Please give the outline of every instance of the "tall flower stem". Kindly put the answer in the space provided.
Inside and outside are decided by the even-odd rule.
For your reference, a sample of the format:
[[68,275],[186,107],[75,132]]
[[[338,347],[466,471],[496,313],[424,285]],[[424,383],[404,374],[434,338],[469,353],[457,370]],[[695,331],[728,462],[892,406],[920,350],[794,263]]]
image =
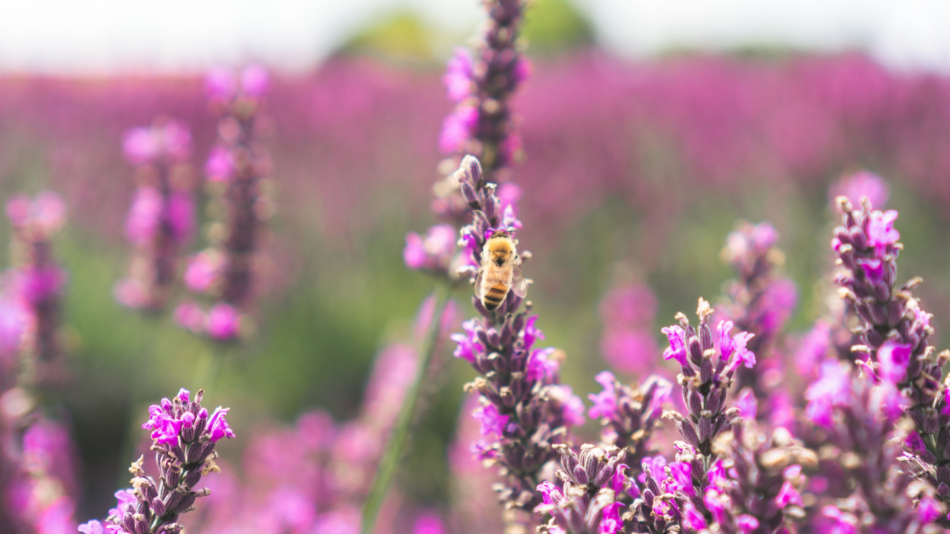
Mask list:
[[382,457],[370,490],[364,505],[361,530],[362,534],[369,534],[373,532],[377,516],[390,486],[398,464],[402,457],[405,444],[425,380],[438,343],[442,314],[449,300],[450,286],[445,282],[441,282],[436,285],[435,294],[435,304],[431,320],[426,330],[419,353],[420,357],[416,378],[406,398]]

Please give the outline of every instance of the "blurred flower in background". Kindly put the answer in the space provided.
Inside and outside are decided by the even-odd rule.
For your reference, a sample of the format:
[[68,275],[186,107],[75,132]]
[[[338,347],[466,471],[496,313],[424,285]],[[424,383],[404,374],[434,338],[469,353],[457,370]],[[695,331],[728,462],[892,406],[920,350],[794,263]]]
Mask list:
[[[0,407],[4,453],[24,469],[0,471],[7,509],[23,510],[18,526],[50,534],[115,507],[114,491],[142,437],[140,423],[152,399],[173,388],[210,385],[240,439],[218,443],[224,472],[207,478],[212,494],[186,521],[203,532],[358,532],[360,508],[415,370],[423,320],[409,321],[432,282],[409,269],[448,275],[471,261],[455,230],[468,205],[453,176],[460,157],[500,139],[483,118],[510,107],[505,140],[493,148],[512,172],[499,174],[498,208],[524,224],[517,237],[531,248],[529,300],[544,321],[549,363],[570,355],[558,372],[567,392],[591,406],[634,461],[620,481],[631,501],[635,483],[689,491],[653,459],[647,479],[640,459],[672,451],[675,425],[659,419],[679,367],[662,359],[666,338],[657,329],[707,294],[722,317],[751,332],[757,367],[736,373],[753,390],[733,391],[750,445],[730,451],[735,462],[777,461],[733,489],[771,495],[769,510],[804,511],[845,528],[872,516],[866,504],[828,509],[817,494],[846,498],[848,479],[822,456],[813,474],[801,449],[830,443],[828,424],[842,405],[900,413],[900,404],[855,377],[852,331],[860,325],[833,292],[832,216],[838,196],[900,210],[900,284],[920,274],[927,282],[919,295],[936,348],[950,313],[947,236],[950,210],[950,71],[942,5],[877,2],[855,11],[843,2],[736,2],[714,8],[686,0],[654,5],[616,1],[538,0],[525,17],[524,35],[496,56],[459,49],[484,17],[476,3],[417,0],[403,2],[229,4],[95,7],[58,4],[55,20],[41,13],[44,3],[14,5],[0,23],[0,185],[10,218],[1,235],[17,242],[3,258],[16,267],[0,280]],[[503,528],[491,484],[498,479],[472,455],[471,443],[481,438],[476,401],[459,390],[475,375],[464,365],[449,365],[455,343],[441,345],[379,525],[391,532],[483,532]],[[48,389],[24,382],[23,352],[50,353],[62,368]],[[900,520],[943,515],[937,492],[924,493]],[[896,381],[907,363],[902,345],[887,345],[882,373]],[[709,506],[754,528],[722,485]],[[55,264],[20,261],[57,233]],[[597,441],[598,421],[573,428],[578,443]],[[693,525],[709,525],[701,499],[684,511]],[[648,427],[657,451],[620,433]],[[451,326],[474,348],[488,332]],[[451,296],[465,307],[474,295],[462,279]],[[506,87],[489,87],[488,67],[507,74]],[[125,306],[165,311],[143,317],[113,303],[113,296]],[[481,409],[481,421],[503,427],[499,413]],[[883,264],[863,263],[865,276],[881,278]],[[662,460],[682,478],[686,468],[670,454]],[[690,410],[677,391],[671,402],[682,414]],[[613,277],[616,264],[636,274]],[[205,340],[243,340],[225,347]]]

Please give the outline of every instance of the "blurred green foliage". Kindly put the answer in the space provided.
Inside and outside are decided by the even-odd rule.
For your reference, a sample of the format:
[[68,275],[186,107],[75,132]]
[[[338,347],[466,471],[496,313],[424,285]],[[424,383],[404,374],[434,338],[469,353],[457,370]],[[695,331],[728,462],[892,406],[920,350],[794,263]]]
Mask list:
[[593,25],[587,16],[576,6],[572,0],[535,0],[526,12],[522,36],[528,40],[532,54],[549,54],[562,51],[566,49],[593,44],[595,35]]

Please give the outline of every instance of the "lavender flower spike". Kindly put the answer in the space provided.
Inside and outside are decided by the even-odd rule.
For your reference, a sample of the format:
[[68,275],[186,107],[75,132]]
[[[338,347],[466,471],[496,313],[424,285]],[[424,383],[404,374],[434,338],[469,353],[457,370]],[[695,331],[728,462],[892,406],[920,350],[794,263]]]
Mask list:
[[656,467],[654,459],[643,459],[645,488],[641,498],[636,500],[625,518],[633,522],[637,532],[664,532],[671,526],[682,525],[699,530],[696,525],[716,522],[724,532],[735,532],[735,514],[727,513],[735,507],[726,505],[724,500],[728,495],[711,494],[707,499],[707,488],[723,468],[715,462],[714,441],[741,421],[739,409],[726,407],[726,398],[739,366],[753,367],[756,356],[745,348],[752,335],[743,332],[731,337],[732,322],[723,320],[718,326],[719,343],[717,348],[708,322],[713,311],[708,302],[700,297],[697,312],[700,321],[697,329],[691,326],[684,313],[676,314],[679,324],[662,329],[671,342],[664,354],[665,359],[673,359],[680,363],[682,372],[677,377],[688,412],[687,416],[671,411],[665,412],[664,417],[673,420],[684,442],[676,442],[678,461],[667,470]]
[[520,140],[516,134],[508,101],[527,76],[528,66],[517,45],[525,4],[524,0],[487,0],[485,4],[489,18],[473,59],[463,50],[454,55],[444,78],[450,97],[457,105],[454,113],[445,118],[439,146],[443,152],[459,154],[472,153],[482,161],[488,173],[494,180],[496,171],[509,166],[520,148]]
[[158,481],[144,474],[142,457],[130,467],[132,488],[117,492],[118,504],[103,523],[93,519],[77,529],[84,534],[175,534],[182,531],[182,525],[177,522],[180,515],[191,510],[197,498],[210,495],[208,488],[195,490],[203,475],[220,471],[214,460],[218,456],[214,450],[217,440],[236,437],[225,419],[228,409],[217,408],[212,415],[201,405],[203,391],[199,390],[192,401],[188,390],[183,389],[172,399],[163,398],[159,405],[152,405],[149,409],[150,418],[142,427],[152,431],[153,447],[160,476]]
[[138,184],[126,221],[126,235],[135,248],[130,262],[129,276],[119,281],[114,288],[115,299],[127,307],[149,311],[157,311],[163,308],[176,275],[180,253],[192,236],[195,224],[194,205],[192,194],[193,170],[187,163],[191,150],[191,138],[187,124],[174,120],[157,119],[151,127],[134,128],[125,134],[124,149],[126,159],[136,166],[135,178]]
[[555,474],[562,484],[560,488],[550,482],[542,482],[537,489],[543,494],[544,502],[535,509],[535,513],[542,517],[550,515],[548,523],[539,527],[537,532],[544,534],[563,532],[569,534],[619,534],[624,528],[619,512],[622,505],[617,499],[623,493],[634,487],[624,474],[627,466],[623,464],[625,453],[615,447],[598,448],[591,444],[582,445],[579,455],[566,445],[560,444],[554,447],[560,455],[561,468]]
[[663,356],[667,359],[676,359],[681,365],[682,373],[677,377],[682,389],[683,399],[690,417],[687,419],[674,412],[668,412],[664,415],[674,420],[682,438],[701,455],[708,457],[712,454],[712,440],[726,430],[731,422],[737,421],[738,409],[726,409],[725,400],[740,365],[750,369],[755,363],[755,355],[746,349],[746,344],[752,336],[744,331],[731,337],[732,324],[728,321],[721,321],[717,329],[720,335],[718,351],[714,345],[713,334],[708,322],[713,311],[708,302],[700,298],[697,312],[700,322],[697,329],[693,328],[684,314],[680,313],[675,316],[680,323],[663,329],[670,339],[671,346]]
[[[950,358],[950,352],[946,351],[936,355],[928,340],[934,331],[929,322],[931,315],[922,310],[912,291],[922,281],[916,277],[898,288],[896,259],[903,247],[898,241],[900,235],[893,225],[899,213],[893,210],[882,212],[874,210],[865,196],[860,210],[855,210],[847,197],[838,197],[838,205],[843,214],[843,224],[836,229],[832,245],[845,271],[837,280],[841,295],[852,306],[860,320],[859,339],[864,345],[855,345],[852,349],[859,357],[859,363],[869,370],[876,381],[892,386],[903,393],[910,403],[903,411],[914,423],[915,429],[906,440],[904,454],[900,459],[914,478],[925,480],[936,490],[936,497],[946,508],[950,506],[950,406],[947,401],[947,385],[942,383],[942,368]],[[915,486],[914,498],[919,503],[928,499],[930,490],[925,486]],[[936,524],[945,528],[950,527],[950,518],[942,513],[936,519]]]
[[635,472],[639,472],[641,462],[649,452],[648,443],[651,434],[662,414],[663,405],[669,400],[672,386],[667,380],[653,375],[647,378],[640,386],[635,388],[621,384],[612,373],[605,371],[597,375],[596,379],[604,388],[601,393],[588,395],[593,404],[588,413],[591,418],[600,418],[602,426],[600,438],[606,444],[618,447],[625,451],[627,462]]
[[245,315],[254,297],[261,260],[260,250],[265,237],[265,222],[275,213],[275,204],[267,193],[272,165],[271,157],[262,140],[268,132],[264,97],[270,84],[267,74],[263,67],[252,65],[244,68],[239,76],[224,68],[214,69],[205,80],[212,109],[219,114],[217,145],[211,151],[205,166],[206,187],[212,198],[209,207],[216,219],[209,227],[208,235],[211,245],[189,259],[184,276],[185,285],[192,293],[208,295],[215,301],[207,311],[191,299],[185,301],[176,308],[175,320],[182,327],[220,342],[232,342],[249,331],[250,318]]
[[[553,445],[561,443],[569,427],[583,422],[583,404],[559,379],[559,359],[554,349],[536,349],[535,342],[545,337],[535,326],[538,316],[529,316],[531,306],[511,290],[493,312],[487,310],[479,299],[473,297],[473,304],[479,315],[464,324],[465,333],[452,336],[458,345],[455,356],[467,360],[481,376],[465,387],[480,393],[482,406],[477,415],[483,423],[482,433],[485,438],[473,446],[482,459],[497,467],[504,481],[496,487],[506,507],[532,511],[542,500],[537,489],[542,468],[558,455]],[[470,265],[460,271],[474,280],[488,236],[498,230],[505,230],[513,236],[521,226],[510,207],[502,213],[494,185],[485,181],[478,159],[467,155],[456,175],[471,208],[472,223],[462,228],[460,244],[467,250]],[[528,253],[522,253],[519,261],[528,257]]]
[[14,196],[6,205],[6,212],[14,228],[14,235],[11,247],[11,258],[16,266],[9,274],[7,294],[26,314],[31,332],[25,348],[33,358],[32,363],[37,366],[35,379],[40,382],[46,382],[61,374],[57,368],[60,352],[58,334],[60,323],[60,303],[68,275],[56,262],[53,254],[52,239],[65,224],[66,204],[56,192],[42,191],[33,199],[23,195]]
[[[795,285],[790,279],[782,277],[776,272],[784,261],[784,254],[774,245],[778,238],[778,233],[772,225],[766,222],[755,224],[743,222],[727,237],[727,244],[720,255],[730,263],[737,277],[728,283],[726,299],[720,304],[726,319],[734,322],[736,328],[752,333],[755,337],[750,340],[748,348],[761,357],[766,356],[770,341],[781,331],[784,324],[791,314],[797,302],[797,293]],[[748,368],[740,368],[737,376],[739,389],[750,386],[759,400],[765,400],[769,395],[760,377],[761,371],[756,372]]]
[[[511,164],[522,156],[521,140],[516,127],[521,120],[510,109],[509,101],[528,76],[529,66],[518,45],[519,36],[526,0],[486,0],[484,4],[488,17],[478,43],[472,53],[465,49],[458,49],[449,63],[443,81],[448,90],[449,99],[457,106],[444,120],[439,143],[440,150],[449,156],[440,166],[444,179],[434,185],[433,211],[451,221],[463,224],[468,215],[468,201],[460,192],[458,183],[451,174],[466,153],[479,157],[488,180],[498,183],[508,182]],[[500,196],[504,199],[519,196],[517,186],[506,184],[499,188]]]

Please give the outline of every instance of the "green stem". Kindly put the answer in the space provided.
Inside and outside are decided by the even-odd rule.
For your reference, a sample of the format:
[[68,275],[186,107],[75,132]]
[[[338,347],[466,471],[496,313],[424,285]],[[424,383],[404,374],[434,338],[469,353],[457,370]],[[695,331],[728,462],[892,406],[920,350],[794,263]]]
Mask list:
[[439,282],[435,290],[435,307],[419,352],[419,363],[414,383],[408,393],[381,459],[363,509],[361,534],[372,534],[380,509],[390,486],[397,467],[403,455],[403,451],[423,385],[433,357],[437,343],[442,315],[449,296],[448,284]]

